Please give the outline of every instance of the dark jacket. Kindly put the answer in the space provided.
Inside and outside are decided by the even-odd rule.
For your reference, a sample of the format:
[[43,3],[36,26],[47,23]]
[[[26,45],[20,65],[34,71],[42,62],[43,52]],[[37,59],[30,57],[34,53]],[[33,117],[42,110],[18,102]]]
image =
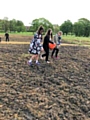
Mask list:
[[49,36],[45,35],[47,36],[44,37],[43,48],[49,49],[49,43],[55,44],[53,42],[49,40]]
[[8,38],[9,38],[9,34],[7,33],[5,33],[5,37]]

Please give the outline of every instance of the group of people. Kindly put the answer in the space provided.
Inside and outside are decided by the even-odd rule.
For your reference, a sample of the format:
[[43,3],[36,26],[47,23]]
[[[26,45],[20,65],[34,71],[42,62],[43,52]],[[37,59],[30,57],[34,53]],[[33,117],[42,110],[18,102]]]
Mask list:
[[[43,59],[45,56],[45,59],[46,63],[50,63],[49,58],[48,60],[49,56],[49,49],[50,51],[49,43],[50,43],[54,45],[55,43],[55,47],[52,49],[51,58],[54,58],[58,59],[58,56],[59,48],[61,41],[61,37],[62,33],[60,30],[54,37],[54,42],[53,40],[52,29],[48,29],[46,35],[45,35],[43,40],[42,35],[43,31],[44,33],[44,29],[41,25],[35,34],[30,44],[29,53],[32,54],[32,55],[29,61],[28,62],[29,65],[32,65],[33,60],[36,59],[36,64],[39,65],[40,64],[38,60],[39,60],[40,55],[41,55],[41,59]],[[42,52],[45,52],[43,55]],[[55,53],[55,57],[54,55]]]

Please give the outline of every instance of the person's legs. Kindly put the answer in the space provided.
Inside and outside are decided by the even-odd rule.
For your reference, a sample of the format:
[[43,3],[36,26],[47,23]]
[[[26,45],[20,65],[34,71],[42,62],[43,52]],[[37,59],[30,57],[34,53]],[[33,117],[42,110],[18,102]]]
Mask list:
[[7,41],[7,36],[6,38],[6,43]]
[[44,48],[45,54],[42,55],[42,57],[45,57],[46,56],[45,60],[47,63],[51,63],[48,61],[49,53],[49,48]]
[[45,54],[42,54],[42,57],[45,57],[46,56],[46,52]]
[[9,39],[8,37],[8,41],[9,43]]
[[55,48],[54,48],[51,54],[51,57],[53,57],[53,55],[55,52]]
[[55,57],[57,57],[59,50],[57,47],[56,50]]
[[47,50],[48,49],[44,48],[45,53],[41,55],[43,56],[41,57],[45,57],[46,56],[46,52]]
[[32,60],[36,58],[38,56],[36,55],[32,55],[32,56],[28,62],[29,66],[30,65],[32,64]]
[[32,55],[31,59],[32,61],[35,57],[36,58],[37,55]]
[[40,57],[43,61],[44,57],[42,57],[44,49],[43,48],[41,50]]
[[48,61],[49,53],[49,49],[47,49],[46,54],[46,60],[45,58],[46,62]]
[[36,64],[39,65],[41,63],[38,62],[39,56],[37,53],[36,58]]

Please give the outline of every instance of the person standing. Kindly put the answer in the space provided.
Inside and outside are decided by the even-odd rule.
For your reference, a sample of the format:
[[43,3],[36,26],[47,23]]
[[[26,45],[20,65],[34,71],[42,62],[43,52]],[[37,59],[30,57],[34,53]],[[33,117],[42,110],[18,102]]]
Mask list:
[[5,35],[6,39],[6,43],[8,41],[9,43],[9,33],[6,32]]

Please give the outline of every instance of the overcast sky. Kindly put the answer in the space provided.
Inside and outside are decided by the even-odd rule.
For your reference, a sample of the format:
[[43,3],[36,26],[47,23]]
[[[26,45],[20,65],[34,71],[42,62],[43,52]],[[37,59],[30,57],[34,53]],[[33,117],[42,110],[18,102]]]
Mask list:
[[90,20],[90,3],[89,5],[90,0],[0,0],[0,19],[3,19],[4,17],[8,17],[9,20],[13,19],[20,20],[26,25],[31,25],[28,23],[31,23],[34,19],[43,17],[49,20],[52,24],[56,24],[61,25],[64,21],[70,19],[72,23],[76,22],[79,18],[88,18],[86,19]]

